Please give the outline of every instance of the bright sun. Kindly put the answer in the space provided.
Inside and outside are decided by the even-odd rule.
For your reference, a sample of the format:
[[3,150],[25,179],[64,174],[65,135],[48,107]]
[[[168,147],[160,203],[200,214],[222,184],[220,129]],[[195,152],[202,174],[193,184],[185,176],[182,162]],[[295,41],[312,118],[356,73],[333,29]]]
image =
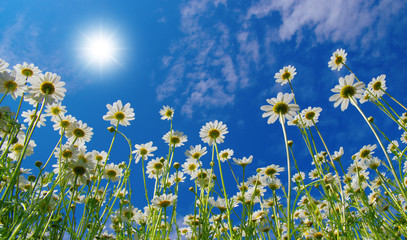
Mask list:
[[109,34],[105,34],[101,29],[99,31],[93,34],[81,34],[85,37],[82,49],[83,53],[86,57],[88,65],[98,66],[100,70],[104,69],[108,66],[112,65],[112,63],[116,63],[117,65],[122,66],[117,59],[118,51],[120,49],[117,45],[115,38],[115,33]]

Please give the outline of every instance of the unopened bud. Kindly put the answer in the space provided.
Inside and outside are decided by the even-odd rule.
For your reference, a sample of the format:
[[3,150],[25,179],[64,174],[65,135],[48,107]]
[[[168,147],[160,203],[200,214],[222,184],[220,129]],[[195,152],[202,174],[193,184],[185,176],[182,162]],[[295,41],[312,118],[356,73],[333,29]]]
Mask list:
[[116,131],[116,129],[112,126],[111,126],[107,128],[108,131],[112,133]]
[[178,170],[180,168],[180,164],[177,162],[175,162],[173,166],[174,166],[174,168]]
[[292,140],[288,140],[287,142],[288,146],[292,147],[291,146],[293,145],[293,141]]
[[28,177],[28,181],[33,182],[36,180],[36,176],[34,175],[29,175]]
[[369,122],[372,123],[373,123],[374,120],[372,116],[371,115],[368,119]]
[[43,163],[40,161],[36,161],[35,164],[36,167],[40,168],[41,167]]
[[162,157],[160,159],[161,164],[162,163],[164,163],[166,159]]
[[194,187],[190,187],[189,190],[189,191],[194,192]]

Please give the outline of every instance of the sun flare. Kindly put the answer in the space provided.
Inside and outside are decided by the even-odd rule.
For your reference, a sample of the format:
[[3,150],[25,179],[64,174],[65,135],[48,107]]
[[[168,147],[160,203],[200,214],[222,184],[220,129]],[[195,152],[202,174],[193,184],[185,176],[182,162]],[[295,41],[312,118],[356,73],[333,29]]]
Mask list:
[[88,65],[92,65],[98,67],[100,69],[104,69],[108,66],[110,66],[114,63],[120,66],[122,66],[118,60],[118,55],[120,49],[118,45],[115,33],[106,34],[104,31],[100,30],[98,32],[91,34],[82,34],[84,38],[82,50],[82,53],[86,59]]

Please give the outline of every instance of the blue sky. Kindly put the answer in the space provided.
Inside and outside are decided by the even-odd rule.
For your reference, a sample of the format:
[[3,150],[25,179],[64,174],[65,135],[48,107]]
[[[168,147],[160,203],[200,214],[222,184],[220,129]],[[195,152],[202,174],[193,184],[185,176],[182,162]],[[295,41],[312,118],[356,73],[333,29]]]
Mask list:
[[[229,133],[220,148],[232,148],[238,158],[253,155],[254,161],[249,167],[249,175],[254,174],[256,169],[273,163],[285,166],[283,136],[279,124],[267,125],[259,106],[266,104],[266,98],[275,97],[279,91],[290,92],[288,87],[275,83],[274,74],[287,65],[294,65],[298,71],[293,84],[300,107],[322,107],[319,126],[332,152],[343,146],[345,150],[345,167],[350,163],[349,157],[364,145],[377,143],[354,107],[342,112],[327,100],[332,94],[330,90],[338,83],[338,78],[349,73],[345,69],[333,72],[327,66],[330,57],[337,48],[344,48],[348,54],[347,64],[366,84],[374,77],[385,73],[389,92],[403,103],[407,100],[405,93],[407,74],[405,63],[407,52],[407,8],[404,0],[365,1],[360,0],[326,1],[321,0],[247,1],[209,0],[171,1],[73,1],[16,1],[3,2],[0,8],[0,57],[13,65],[24,62],[33,63],[44,72],[56,72],[66,84],[67,92],[63,102],[69,113],[94,128],[94,136],[87,150],[107,150],[111,136],[105,129],[110,125],[101,118],[107,111],[106,104],[120,100],[131,103],[136,115],[130,127],[120,129],[131,139],[133,145],[153,141],[158,148],[155,156],[165,156],[167,147],[161,138],[169,129],[168,122],[161,121],[158,111],[165,104],[175,108],[174,129],[184,132],[188,137],[188,143],[177,151],[175,159],[181,163],[185,160],[184,153],[191,145],[203,144],[199,138],[199,129],[208,121],[221,120],[229,127]],[[116,62],[107,62],[101,67],[89,62],[82,50],[86,37],[101,30],[117,41]],[[33,139],[37,141],[36,159],[45,158],[59,138],[48,123],[47,128],[40,128]],[[294,140],[297,160],[305,173],[311,166],[311,159],[297,130],[291,126],[288,138]],[[380,121],[384,116],[367,103],[362,106],[368,115],[373,115],[380,126],[398,138],[400,133],[390,121]],[[119,139],[110,160],[117,163],[127,160],[127,149],[124,141]],[[139,165],[133,167],[135,191],[140,190],[141,170]],[[135,206],[143,207],[143,195],[138,195]],[[186,182],[183,188],[187,189],[193,182]],[[32,165],[27,158],[26,167]],[[231,187],[229,195],[236,190]]]

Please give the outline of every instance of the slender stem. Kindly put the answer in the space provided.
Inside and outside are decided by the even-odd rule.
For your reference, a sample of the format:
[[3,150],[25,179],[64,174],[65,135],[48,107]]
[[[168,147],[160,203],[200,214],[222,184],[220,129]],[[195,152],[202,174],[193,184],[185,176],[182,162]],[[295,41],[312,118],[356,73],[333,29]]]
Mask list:
[[230,209],[229,202],[228,200],[225,186],[224,181],[222,169],[221,163],[218,150],[216,141],[214,141],[215,148],[216,150],[219,167],[219,168],[221,179],[223,189],[224,197],[226,203],[228,218],[228,222],[229,226],[230,236],[232,240],[234,239],[233,228],[230,216]]
[[288,239],[292,239],[290,238],[291,222],[291,205],[290,207],[291,201],[291,169],[290,158],[289,149],[286,131],[284,121],[284,117],[281,113],[280,116],[280,122],[281,124],[284,137],[285,144],[286,150],[287,165],[288,177],[288,188],[287,193],[288,191],[287,200],[287,235]]
[[403,184],[400,182],[398,174],[396,173],[392,162],[382,142],[372,125],[367,118],[363,112],[357,104],[357,102],[352,98],[350,98],[351,101],[355,107],[360,113],[370,128],[377,140],[389,164],[391,172],[392,172],[397,183],[405,199],[407,199],[406,193],[405,193]]
[[385,92],[382,88],[382,91],[384,91],[386,95],[387,95],[394,101],[407,111],[407,108],[399,102],[386,91]]

